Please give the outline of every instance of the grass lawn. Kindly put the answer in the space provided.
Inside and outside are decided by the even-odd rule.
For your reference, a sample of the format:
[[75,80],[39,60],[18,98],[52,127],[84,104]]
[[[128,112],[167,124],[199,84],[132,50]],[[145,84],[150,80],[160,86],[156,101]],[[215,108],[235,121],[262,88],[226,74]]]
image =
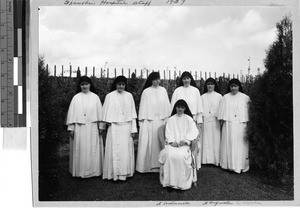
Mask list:
[[[102,180],[102,177],[96,177],[85,179],[72,177],[68,170],[69,163],[68,156],[60,156],[55,171],[55,181],[52,185],[53,189],[46,191],[47,187],[39,186],[39,200],[42,201],[195,201],[233,201],[238,200],[249,201],[253,200],[257,201],[278,200],[294,200],[293,181],[292,176],[286,180],[285,185],[274,183],[257,171],[250,168],[249,172],[238,174],[218,168],[212,165],[203,165],[201,169],[197,172],[198,181],[197,182],[198,186],[185,191],[171,191],[161,186],[159,182],[159,177],[158,173],[147,173],[143,174],[135,172],[134,176],[124,181]],[[44,184],[48,184],[53,182],[44,179]]]

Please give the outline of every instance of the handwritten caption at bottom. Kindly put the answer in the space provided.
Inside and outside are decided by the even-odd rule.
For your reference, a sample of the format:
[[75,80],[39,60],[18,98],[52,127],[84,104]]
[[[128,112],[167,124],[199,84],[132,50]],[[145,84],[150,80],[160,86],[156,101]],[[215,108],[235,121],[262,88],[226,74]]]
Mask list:
[[160,202],[156,203],[156,206],[170,206],[174,205],[178,206],[178,205],[182,206],[186,205],[190,205],[190,202],[182,202],[178,201],[180,202],[174,201],[170,201],[172,202]]

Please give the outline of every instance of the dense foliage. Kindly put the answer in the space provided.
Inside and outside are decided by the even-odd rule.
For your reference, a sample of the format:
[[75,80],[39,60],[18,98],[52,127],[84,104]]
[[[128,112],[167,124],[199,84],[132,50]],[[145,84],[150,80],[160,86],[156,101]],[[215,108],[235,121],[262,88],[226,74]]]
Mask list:
[[281,177],[293,172],[293,106],[292,63],[292,23],[290,17],[286,16],[276,25],[277,31],[277,36],[276,40],[269,48],[266,52],[265,65],[267,70],[253,82],[250,92],[251,103],[250,106],[250,123],[248,131],[248,136],[250,141],[251,149],[250,156],[253,164],[266,171],[271,176]]
[[[39,73],[39,137],[39,185],[41,188],[40,193],[47,193],[51,191],[56,187],[55,184],[57,183],[56,176],[56,171],[55,166],[57,158],[55,156],[58,139],[59,139],[63,130],[57,121],[58,118],[60,118],[59,112],[55,108],[55,106],[60,105],[60,100],[56,99],[56,96],[59,90],[54,86],[52,85],[47,72],[45,68],[44,59],[42,56],[38,61]],[[39,199],[43,199],[43,195],[39,195]]]

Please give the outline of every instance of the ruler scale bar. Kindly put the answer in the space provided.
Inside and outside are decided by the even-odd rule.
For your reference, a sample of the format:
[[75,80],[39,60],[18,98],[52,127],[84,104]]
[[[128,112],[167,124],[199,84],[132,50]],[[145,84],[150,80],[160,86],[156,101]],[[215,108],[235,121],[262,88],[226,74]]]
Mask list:
[[26,126],[26,75],[27,75],[25,58],[26,50],[26,44],[25,40],[26,34],[26,5],[28,6],[25,0],[1,0],[0,7],[0,33],[1,37],[0,41],[1,51],[0,61],[1,61],[0,67],[1,79],[1,103],[0,101],[1,109],[1,127],[22,127]]
[[[18,99],[18,86],[14,86],[14,101],[15,101],[13,105],[14,109],[17,109],[18,107],[18,103],[16,102]],[[17,111],[13,111],[15,112],[14,115],[14,125],[17,126],[18,126],[18,122],[17,121],[18,117],[18,113]]]
[[18,73],[19,69],[18,48],[18,20],[17,15],[19,12],[18,6],[19,0],[16,0],[14,6],[13,4],[14,12],[13,17],[14,41],[14,54],[13,61],[14,59],[13,65],[14,63],[13,70],[13,78],[14,96],[14,106],[13,104],[14,112],[14,125],[17,126],[18,126]]
[[[17,80],[18,86],[22,86],[23,81],[22,83],[23,72],[24,71],[20,70],[19,69],[18,74]],[[18,59],[18,68],[21,69],[22,69],[22,59],[20,56]]]
[[17,18],[18,8],[17,6],[18,0],[14,2],[15,4],[13,6],[14,11],[13,18],[13,24],[14,38],[13,36],[14,40],[14,57],[17,57],[18,55],[18,39],[17,35],[14,34],[17,34],[18,30],[17,32]]
[[20,108],[19,125],[22,126],[26,126],[26,60],[26,55],[25,57],[26,51],[26,40],[25,42],[26,36],[25,32],[26,28],[26,1],[22,0],[20,5],[21,17],[20,26],[21,30],[20,35],[20,56],[21,56],[20,60],[21,66],[20,64],[21,69],[19,74],[21,74],[21,76],[19,80],[20,83],[22,83],[20,90],[21,95],[19,98],[20,103],[18,104],[20,105],[19,110]]
[[22,57],[22,30],[23,29],[19,28],[17,30],[17,36],[18,50],[18,57]]
[[14,60],[13,65],[13,84],[14,86],[18,85],[18,69],[19,65],[18,61],[19,61],[18,57],[14,57],[13,60]]

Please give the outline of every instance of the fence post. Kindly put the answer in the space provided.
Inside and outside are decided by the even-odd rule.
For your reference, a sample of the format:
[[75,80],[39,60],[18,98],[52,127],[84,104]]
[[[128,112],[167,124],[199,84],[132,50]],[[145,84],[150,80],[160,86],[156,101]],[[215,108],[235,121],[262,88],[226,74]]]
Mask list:
[[122,76],[124,76],[124,69],[122,67]]
[[225,73],[223,73],[223,78],[225,78]]
[[216,75],[216,71],[214,74],[214,75],[215,80],[217,76]]
[[202,71],[200,71],[200,81],[202,78]]
[[62,65],[62,78],[64,75],[64,70]]
[[171,71],[169,71],[169,81],[171,78]]
[[107,78],[109,78],[109,68],[107,68]]
[[209,77],[211,77],[211,72],[209,72]]
[[198,76],[197,75],[197,71],[195,71],[195,81],[197,81]]
[[72,77],[72,66],[70,64],[70,77]]
[[146,75],[147,75],[146,80],[148,77],[148,73],[149,73],[147,68]]
[[128,70],[128,78],[131,78],[130,71],[130,67]]
[[207,72],[205,70],[205,81],[207,78]]
[[116,68],[114,68],[114,76],[116,79],[117,74],[116,76]]
[[228,73],[228,77],[230,80],[230,73]]
[[103,73],[103,70],[101,66],[100,72],[100,76],[102,79],[103,75],[102,77]]
[[137,72],[136,74],[137,70],[135,68],[134,72],[137,77]]
[[56,77],[56,65],[54,65],[54,77]]
[[85,68],[85,74],[87,77],[87,65]]
[[95,77],[95,67],[93,65],[93,77]]

